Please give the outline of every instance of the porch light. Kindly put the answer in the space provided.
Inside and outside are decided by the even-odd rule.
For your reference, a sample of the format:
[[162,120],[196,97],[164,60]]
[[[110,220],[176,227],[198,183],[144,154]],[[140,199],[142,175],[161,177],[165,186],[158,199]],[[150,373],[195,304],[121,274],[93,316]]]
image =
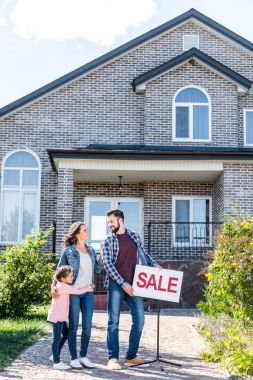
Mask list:
[[118,189],[119,193],[121,193],[123,189],[122,181],[122,177],[124,176],[119,176],[119,182]]

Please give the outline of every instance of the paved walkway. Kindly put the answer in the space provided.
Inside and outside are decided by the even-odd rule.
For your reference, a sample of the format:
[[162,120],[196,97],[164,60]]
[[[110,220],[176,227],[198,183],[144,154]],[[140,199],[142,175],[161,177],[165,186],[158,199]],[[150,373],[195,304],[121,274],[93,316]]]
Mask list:
[[[108,371],[105,365],[107,359],[106,340],[106,314],[102,312],[97,312],[94,314],[92,335],[89,351],[89,358],[97,364],[97,368],[92,370],[85,369],[81,370],[56,371],[52,369],[52,364],[48,359],[50,355],[51,333],[49,332],[36,344],[23,352],[6,371],[0,373],[0,380],[46,380],[61,379],[65,380],[104,379],[167,379],[176,380],[180,379],[189,380],[197,379],[202,380],[210,380],[227,379],[230,377],[220,369],[217,365],[203,363],[205,362],[196,356],[201,347],[201,341],[196,331],[193,327],[198,318],[191,311],[175,310],[173,311],[161,313],[160,322],[160,353],[162,358],[182,364],[181,368],[173,366],[165,365],[163,372],[157,363],[153,364],[148,368],[127,368],[120,371]],[[157,321],[156,314],[146,314],[145,325],[141,341],[139,354],[146,359],[154,359],[156,352],[156,325]],[[129,313],[122,313],[120,324],[121,359],[123,360],[124,354],[126,350],[131,319]],[[69,357],[67,345],[63,349],[62,359],[68,363]]]

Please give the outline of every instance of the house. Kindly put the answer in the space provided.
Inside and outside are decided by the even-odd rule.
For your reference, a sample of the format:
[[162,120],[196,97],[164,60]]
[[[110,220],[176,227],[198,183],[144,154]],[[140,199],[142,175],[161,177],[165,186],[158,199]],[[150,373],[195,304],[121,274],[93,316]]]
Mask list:
[[[125,212],[127,226],[138,231],[152,254],[166,266],[184,271],[184,285],[181,302],[182,306],[194,306],[201,295],[199,272],[205,261],[203,255],[213,244],[213,235],[224,218],[239,213],[253,215],[253,128],[253,44],[192,8],[178,17],[144,34],[1,109],[0,114],[1,148],[1,195],[0,236],[1,248],[20,241],[33,228],[47,229],[54,221],[56,228],[56,255],[60,254],[63,237],[73,220],[86,220],[90,229],[91,244],[97,249],[106,232],[105,212],[112,207],[121,207]],[[46,249],[52,250],[51,241]]]

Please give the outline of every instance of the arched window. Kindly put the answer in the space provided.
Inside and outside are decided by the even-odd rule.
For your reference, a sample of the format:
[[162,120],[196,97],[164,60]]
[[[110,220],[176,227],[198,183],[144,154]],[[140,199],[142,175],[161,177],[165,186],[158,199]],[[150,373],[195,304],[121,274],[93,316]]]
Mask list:
[[211,116],[210,103],[210,99],[207,93],[202,89],[191,86],[179,90],[175,95],[173,101],[173,140],[184,141],[209,141],[211,134],[210,129],[211,125],[210,114]]
[[1,213],[0,224],[0,241],[4,243],[7,242],[13,243],[20,242],[29,233],[34,229],[39,228],[40,192],[40,176],[41,170],[39,158],[33,152],[26,150],[20,150],[11,153],[6,156],[3,162],[2,171]]

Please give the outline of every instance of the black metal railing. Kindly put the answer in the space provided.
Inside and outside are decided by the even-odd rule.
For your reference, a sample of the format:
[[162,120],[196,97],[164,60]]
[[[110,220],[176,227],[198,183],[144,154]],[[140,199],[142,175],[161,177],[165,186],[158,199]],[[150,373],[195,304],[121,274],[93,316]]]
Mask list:
[[53,230],[52,237],[52,250],[53,256],[55,259],[56,255],[56,221],[52,221]]
[[159,221],[150,221],[148,225],[148,250],[150,254],[156,258],[171,259],[179,259],[198,258],[202,257],[204,253],[213,248],[215,232],[220,229],[222,224],[218,222],[205,223],[201,222],[181,222]]

